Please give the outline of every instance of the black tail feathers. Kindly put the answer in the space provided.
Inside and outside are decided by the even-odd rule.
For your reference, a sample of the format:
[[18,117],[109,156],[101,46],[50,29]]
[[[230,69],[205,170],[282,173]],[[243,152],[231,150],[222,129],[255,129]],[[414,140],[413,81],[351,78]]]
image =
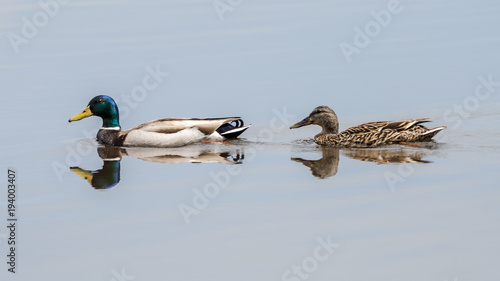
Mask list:
[[237,120],[226,123],[222,125],[216,130],[219,134],[225,138],[236,138],[240,135],[246,130],[250,127],[250,125],[244,126],[244,123],[242,119]]

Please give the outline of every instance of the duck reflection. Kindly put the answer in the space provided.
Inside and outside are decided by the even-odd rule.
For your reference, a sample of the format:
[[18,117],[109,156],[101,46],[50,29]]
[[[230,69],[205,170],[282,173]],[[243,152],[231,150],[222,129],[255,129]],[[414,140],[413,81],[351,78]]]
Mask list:
[[[418,150],[418,151],[401,148],[382,148],[378,149],[371,148],[367,149],[356,149],[342,150],[343,155],[353,159],[381,164],[402,163],[422,164],[433,163],[423,159],[426,155],[425,151]],[[322,158],[318,160],[308,160],[301,158],[291,158],[292,161],[299,162],[310,168],[312,175],[319,178],[324,179],[336,175],[338,170],[340,148],[321,146]]]
[[85,170],[79,167],[71,167],[70,170],[85,180],[96,189],[108,189],[118,184],[120,180],[120,162],[123,156],[128,156],[146,161],[167,164],[186,163],[214,163],[237,164],[241,164],[244,158],[244,151],[240,148],[235,151],[229,149],[225,150],[201,148],[196,146],[179,148],[123,148],[112,146],[97,147],[97,152],[99,156],[103,161],[103,167],[98,170]]
[[398,150],[390,149],[354,149],[352,150],[343,151],[343,155],[347,156],[351,158],[363,161],[374,162],[380,164],[403,163],[421,164],[432,163],[429,161],[421,159],[426,155],[420,151],[408,151],[404,149],[396,149]]
[[120,161],[110,161],[104,160],[103,166],[101,169],[93,171],[89,170],[85,170],[78,167],[71,167],[70,170],[84,179],[91,185],[96,189],[106,189],[110,188],[114,186],[119,182],[120,178]]
[[308,160],[301,158],[291,158],[292,162],[293,161],[299,162],[310,168],[313,175],[314,176],[322,179],[330,177],[336,175],[338,170],[339,160],[339,148],[322,146],[321,148],[322,154],[322,158],[318,160]]

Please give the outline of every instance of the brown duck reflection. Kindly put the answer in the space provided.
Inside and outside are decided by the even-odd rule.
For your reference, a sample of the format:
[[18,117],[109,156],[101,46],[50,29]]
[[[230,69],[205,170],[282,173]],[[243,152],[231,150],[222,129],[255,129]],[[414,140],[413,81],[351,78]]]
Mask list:
[[343,155],[347,156],[351,158],[363,161],[374,162],[380,164],[403,163],[421,164],[432,163],[429,161],[421,159],[425,156],[425,153],[418,151],[410,151],[403,149],[396,149],[398,150],[390,149],[354,149],[352,150],[347,150],[343,151]]
[[[370,148],[366,149],[356,149],[342,150],[342,154],[350,158],[380,164],[403,163],[421,164],[432,163],[432,162],[423,159],[426,154],[424,151],[420,151],[409,150],[402,148],[395,149],[393,148],[381,148],[379,149]],[[321,146],[322,158],[318,160],[308,160],[301,158],[291,158],[292,161],[299,162],[310,168],[312,175],[319,178],[324,179],[336,175],[338,170],[339,162],[339,148],[323,146]]]
[[187,163],[214,163],[237,164],[241,164],[244,158],[244,154],[241,148],[234,151],[229,149],[223,150],[216,148],[212,149],[202,148],[195,146],[179,148],[122,148],[114,146],[97,147],[98,156],[103,160],[103,167],[98,170],[85,170],[79,167],[71,167],[70,170],[87,181],[91,185],[96,189],[108,189],[116,185],[120,180],[120,162],[123,156],[128,156],[146,161],[166,164]]
[[301,158],[291,158],[292,162],[293,161],[299,162],[310,168],[313,175],[314,176],[322,179],[336,175],[338,170],[339,160],[339,148],[323,146],[321,148],[322,154],[322,158],[318,160],[308,160]]

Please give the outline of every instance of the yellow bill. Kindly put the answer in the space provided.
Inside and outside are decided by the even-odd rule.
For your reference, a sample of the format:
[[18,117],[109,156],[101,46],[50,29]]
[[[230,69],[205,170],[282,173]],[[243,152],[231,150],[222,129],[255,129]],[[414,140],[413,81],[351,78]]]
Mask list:
[[92,185],[93,173],[90,171],[84,170],[80,168],[76,167],[71,167],[70,170],[79,176],[84,179],[90,184]]
[[69,118],[69,122],[76,121],[86,118],[93,115],[93,113],[91,111],[89,106],[87,106],[82,112],[74,116],[70,119]]

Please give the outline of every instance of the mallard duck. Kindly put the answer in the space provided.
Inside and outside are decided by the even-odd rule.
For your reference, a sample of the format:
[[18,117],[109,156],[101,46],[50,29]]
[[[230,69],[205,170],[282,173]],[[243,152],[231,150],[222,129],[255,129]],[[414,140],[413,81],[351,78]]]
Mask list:
[[421,125],[422,123],[429,122],[428,118],[419,118],[400,121],[387,121],[366,123],[349,128],[339,133],[339,126],[337,117],[334,111],[328,106],[318,106],[312,111],[308,117],[290,127],[292,129],[314,124],[322,127],[322,131],[314,137],[317,144],[341,147],[373,147],[391,144],[429,141],[440,131],[447,127],[444,126],[429,129]]
[[119,112],[118,107],[115,102],[110,96],[100,95],[91,99],[87,107],[80,113],[69,119],[69,122],[77,121],[93,115],[101,117],[104,123],[97,134],[97,140],[104,144],[116,146],[164,147],[177,147],[201,141],[221,141],[226,138],[236,138],[247,129],[251,126],[245,126],[240,117],[214,118],[200,119],[174,118],[160,119],[148,122],[128,130],[122,131],[119,121]]
[[237,149],[235,150],[233,146],[216,146],[207,149],[205,146],[193,146],[174,148],[136,148],[128,148],[105,145],[97,147],[97,152],[99,156],[103,161],[103,165],[101,169],[95,170],[86,170],[76,166],[70,168],[70,170],[85,180],[96,189],[107,189],[116,186],[120,180],[120,175],[121,161],[122,157],[127,156],[146,161],[165,164],[190,163],[213,163],[236,164],[241,164],[244,158],[244,151]]

